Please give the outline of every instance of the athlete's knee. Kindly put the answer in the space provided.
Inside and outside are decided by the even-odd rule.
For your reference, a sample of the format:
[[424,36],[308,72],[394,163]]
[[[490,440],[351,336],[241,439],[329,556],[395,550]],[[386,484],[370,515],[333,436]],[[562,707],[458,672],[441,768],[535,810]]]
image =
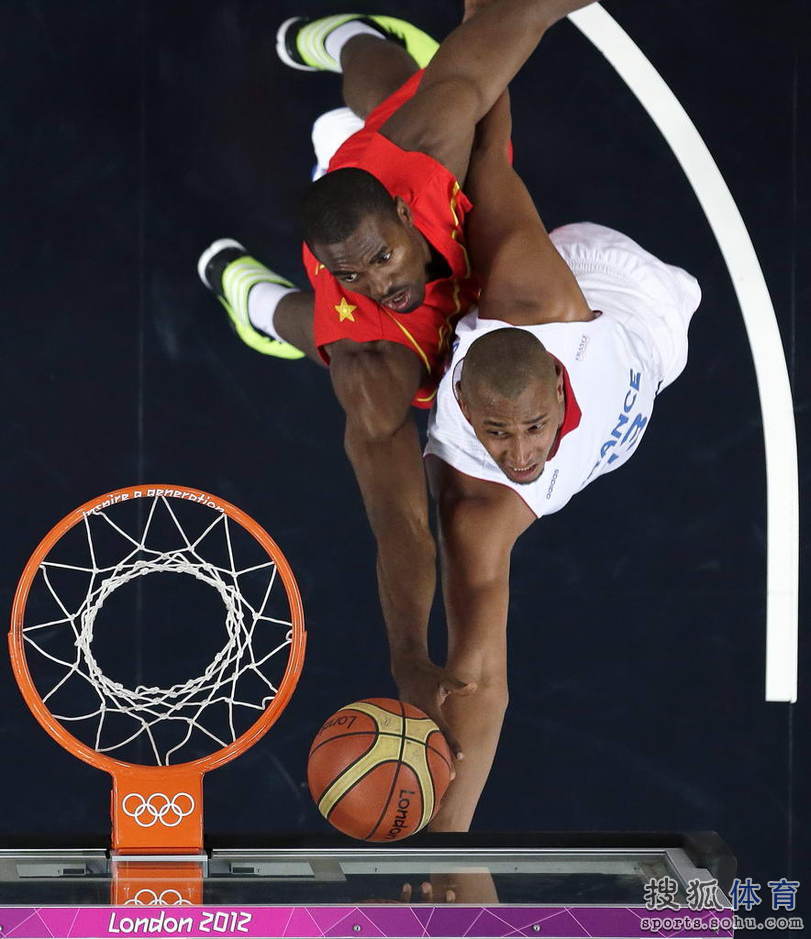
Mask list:
[[394,91],[420,68],[412,56],[402,45],[384,36],[360,35],[350,39],[342,49],[341,64],[344,77],[365,79],[372,86],[394,85]]
[[382,443],[394,437],[406,421],[408,413],[408,405],[401,407],[396,404],[382,405],[368,399],[362,392],[358,400],[346,409],[348,438],[348,447],[355,441],[361,441],[365,443]]
[[404,347],[388,342],[353,344],[354,348],[345,349],[339,357],[333,356],[331,370],[334,387],[347,416],[347,429],[351,436],[374,442],[384,441],[394,436],[407,420],[411,401],[419,385],[420,372],[416,358]]
[[[440,78],[432,82],[428,79],[424,80],[420,87],[419,94],[431,96],[432,103],[438,113],[442,113],[443,117],[448,116],[457,124],[473,126],[485,112],[486,93],[480,82],[469,76],[450,76]],[[437,131],[441,134],[443,128],[438,126]]]
[[367,36],[358,36],[347,44],[341,59],[344,77],[343,86],[344,101],[355,113],[364,118],[381,103],[402,86],[418,69],[417,64],[405,49],[397,44]]

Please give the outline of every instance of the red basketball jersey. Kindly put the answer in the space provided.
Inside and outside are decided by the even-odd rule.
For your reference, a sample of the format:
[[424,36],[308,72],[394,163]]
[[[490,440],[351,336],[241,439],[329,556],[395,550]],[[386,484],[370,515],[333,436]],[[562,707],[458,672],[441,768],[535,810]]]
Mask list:
[[420,357],[429,375],[412,402],[416,406],[426,408],[432,404],[456,320],[469,309],[478,296],[478,286],[472,275],[463,238],[464,218],[472,206],[453,175],[434,159],[423,153],[404,151],[376,131],[396,109],[415,93],[422,75],[420,71],[370,114],[363,129],[348,139],[338,150],[329,165],[330,171],[345,167],[356,167],[371,173],[383,184],[392,196],[399,196],[409,205],[414,225],[448,264],[452,275],[427,283],[423,305],[409,314],[396,313],[353,291],[336,280],[317,260],[307,246],[303,245],[303,261],[315,293],[314,338],[322,356],[328,361],[324,346],[341,339],[363,342],[385,340],[407,345]]

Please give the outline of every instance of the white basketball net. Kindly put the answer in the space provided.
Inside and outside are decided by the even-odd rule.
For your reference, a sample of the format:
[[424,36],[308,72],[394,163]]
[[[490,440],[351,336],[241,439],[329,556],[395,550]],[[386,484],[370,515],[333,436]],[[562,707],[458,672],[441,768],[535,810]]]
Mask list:
[[[242,528],[218,508],[213,521],[192,542],[167,498],[158,496],[139,500],[147,511],[141,534],[128,533],[102,508],[86,514],[83,520],[90,560],[87,567],[44,560],[39,571],[45,586],[64,615],[60,618],[24,626],[25,641],[49,661],[65,668],[65,674],[41,696],[46,704],[71,679],[79,678],[90,686],[98,699],[97,707],[79,714],[53,713],[59,722],[95,722],[94,747],[98,752],[114,754],[138,739],[147,740],[156,765],[167,765],[196,732],[209,739],[211,751],[227,746],[239,736],[246,711],[255,711],[251,724],[275,697],[278,688],[268,674],[268,662],[275,656],[286,660],[274,665],[274,673],[283,673],[287,658],[282,654],[292,643],[292,621],[269,616],[266,611],[274,588],[285,594],[273,560],[240,569],[235,556],[231,526]],[[139,578],[158,573],[187,574],[216,589],[225,607],[225,643],[200,675],[169,687],[139,685],[131,689],[105,675],[93,654],[94,625],[104,603],[116,589]],[[97,565],[91,520],[106,523],[123,537],[132,550],[111,567]],[[54,568],[87,573],[89,580],[86,594],[78,609],[69,610],[52,581]],[[176,530],[177,544],[165,551],[147,545],[158,507],[167,510]],[[72,629],[72,660],[51,653],[39,637],[46,628]],[[256,571],[266,571],[268,583],[259,603],[252,606],[240,590],[240,577]],[[214,564],[203,556],[205,545],[220,525],[227,547],[228,565]],[[158,724],[179,725],[178,741],[170,746],[159,744],[155,732]],[[227,708],[227,721],[208,722],[207,716],[214,705]],[[128,720],[115,720],[116,742],[108,742],[111,714]],[[253,646],[259,630],[264,631],[261,656],[256,655]],[[251,696],[240,695],[249,678]],[[289,614],[286,595],[283,608]]]

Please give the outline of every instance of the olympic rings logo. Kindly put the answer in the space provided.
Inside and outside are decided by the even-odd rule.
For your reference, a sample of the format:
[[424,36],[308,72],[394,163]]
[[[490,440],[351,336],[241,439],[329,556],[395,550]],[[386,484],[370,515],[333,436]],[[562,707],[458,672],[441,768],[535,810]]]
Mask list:
[[139,793],[129,793],[122,799],[121,808],[126,815],[134,819],[139,826],[147,828],[159,823],[167,827],[177,827],[183,819],[191,814],[195,808],[195,800],[191,795],[185,792],[180,792],[171,797],[159,792],[151,794],[147,797]]
[[128,906],[132,905],[145,906],[188,906],[192,905],[190,900],[184,898],[178,890],[172,888],[164,890],[159,895],[153,890],[149,888],[143,888],[136,893],[134,897],[126,901],[124,905]]

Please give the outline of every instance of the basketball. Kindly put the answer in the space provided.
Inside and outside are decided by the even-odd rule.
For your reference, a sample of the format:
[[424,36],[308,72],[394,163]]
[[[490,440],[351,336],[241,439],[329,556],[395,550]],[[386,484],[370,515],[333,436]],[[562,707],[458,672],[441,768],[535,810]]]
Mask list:
[[437,810],[451,779],[452,757],[445,739],[434,722],[415,706],[394,699],[373,698],[348,704],[331,716],[321,727],[313,740],[308,759],[308,783],[311,794],[321,814],[338,830],[357,839],[378,842],[399,840],[417,832],[428,824]]

